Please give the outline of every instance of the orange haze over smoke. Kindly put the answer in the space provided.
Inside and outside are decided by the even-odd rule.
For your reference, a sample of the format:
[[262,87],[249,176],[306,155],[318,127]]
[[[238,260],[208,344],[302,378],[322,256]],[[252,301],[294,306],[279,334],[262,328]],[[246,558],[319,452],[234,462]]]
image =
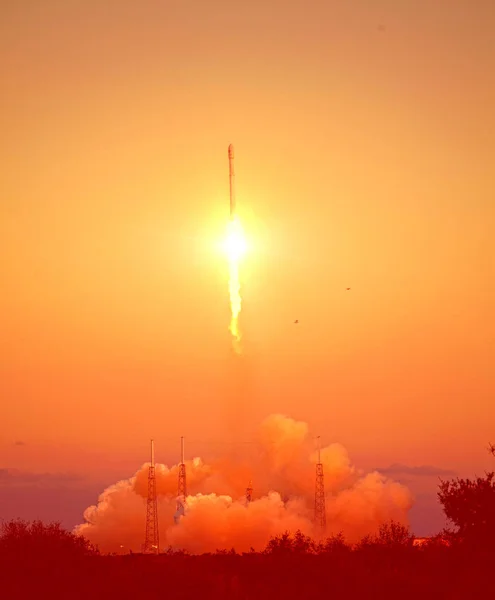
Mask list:
[[[156,465],[160,543],[162,549],[170,547],[196,553],[234,548],[238,551],[262,550],[273,535],[300,529],[303,533],[317,537],[312,522],[316,455],[307,424],[281,415],[270,415],[261,425],[258,438],[260,451],[257,459],[249,465],[236,464],[226,459],[207,465],[199,458],[186,462],[189,495],[185,514],[176,526],[174,520],[178,466]],[[375,472],[367,474],[361,473],[351,465],[347,452],[340,444],[331,444],[321,450],[321,459],[324,466],[326,491],[327,535],[343,532],[348,541],[353,542],[367,534],[376,532],[380,524],[392,519],[407,524],[407,514],[412,505],[412,496],[407,488]],[[100,495],[98,505],[89,507],[84,514],[85,522],[74,530],[99,546],[102,552],[119,552],[140,551],[144,536],[148,465],[144,464],[134,476],[109,487]],[[251,476],[254,486],[253,501],[248,505],[243,494]]]

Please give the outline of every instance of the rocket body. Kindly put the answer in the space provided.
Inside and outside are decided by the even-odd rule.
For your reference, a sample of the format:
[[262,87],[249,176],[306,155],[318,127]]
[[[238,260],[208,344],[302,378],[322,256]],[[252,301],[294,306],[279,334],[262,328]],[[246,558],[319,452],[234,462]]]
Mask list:
[[228,148],[229,166],[229,173],[230,195],[230,219],[234,221],[236,211],[235,192],[235,184],[234,161],[234,148],[231,143]]

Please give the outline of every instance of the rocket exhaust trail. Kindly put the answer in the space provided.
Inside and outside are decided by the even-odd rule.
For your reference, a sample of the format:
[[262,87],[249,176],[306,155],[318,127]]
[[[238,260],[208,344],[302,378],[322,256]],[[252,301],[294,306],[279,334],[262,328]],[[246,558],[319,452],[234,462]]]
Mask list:
[[229,169],[230,205],[227,241],[227,251],[229,263],[229,288],[231,311],[231,320],[229,328],[233,337],[234,350],[240,354],[240,333],[238,325],[238,319],[241,309],[240,280],[239,275],[239,262],[245,250],[245,243],[241,224],[236,212],[235,189],[234,156],[234,149],[231,143],[228,148]]

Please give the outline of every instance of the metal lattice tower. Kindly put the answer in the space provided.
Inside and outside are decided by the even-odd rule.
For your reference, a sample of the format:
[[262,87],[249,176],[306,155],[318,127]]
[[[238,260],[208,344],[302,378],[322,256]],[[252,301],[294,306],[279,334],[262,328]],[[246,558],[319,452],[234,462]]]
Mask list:
[[316,465],[315,503],[314,516],[315,525],[324,531],[326,527],[325,493],[324,484],[324,479],[323,466],[321,462],[320,451],[320,436],[317,437],[318,443],[318,461]]
[[181,463],[179,464],[178,481],[178,487],[176,509],[175,517],[174,518],[176,523],[178,523],[181,515],[184,515],[185,510],[185,506],[187,494],[186,473],[186,469],[184,459],[184,439],[185,438],[181,437]]
[[248,486],[246,489],[246,501],[248,505],[252,500],[253,487],[252,486],[252,481],[250,481]]
[[149,469],[148,482],[147,510],[146,515],[146,527],[145,540],[143,548],[143,553],[159,553],[159,539],[158,522],[157,505],[156,482],[155,472],[154,451],[154,441],[151,439],[151,461]]

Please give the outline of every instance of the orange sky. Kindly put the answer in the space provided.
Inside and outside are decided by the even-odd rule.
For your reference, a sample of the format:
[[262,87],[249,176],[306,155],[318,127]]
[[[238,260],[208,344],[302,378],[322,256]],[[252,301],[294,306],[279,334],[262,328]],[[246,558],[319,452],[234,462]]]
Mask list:
[[[32,471],[98,473],[141,465],[151,435],[163,460],[171,460],[181,434],[194,441],[228,438],[226,423],[241,403],[245,437],[267,413],[281,412],[306,421],[324,440],[343,442],[356,463],[369,467],[392,464],[433,465],[472,474],[494,465],[484,448],[495,436],[494,374],[495,238],[495,111],[495,6],[491,0],[378,0],[374,1],[230,0],[85,0],[25,0],[3,7],[0,28],[1,107],[0,272],[1,283],[0,344],[0,466]],[[245,340],[242,397],[231,398],[239,374],[229,352],[227,266],[217,247],[228,217],[227,144],[236,144],[237,202],[253,247],[242,272],[244,301],[241,325]],[[190,452],[205,452],[205,445],[191,443]]]

